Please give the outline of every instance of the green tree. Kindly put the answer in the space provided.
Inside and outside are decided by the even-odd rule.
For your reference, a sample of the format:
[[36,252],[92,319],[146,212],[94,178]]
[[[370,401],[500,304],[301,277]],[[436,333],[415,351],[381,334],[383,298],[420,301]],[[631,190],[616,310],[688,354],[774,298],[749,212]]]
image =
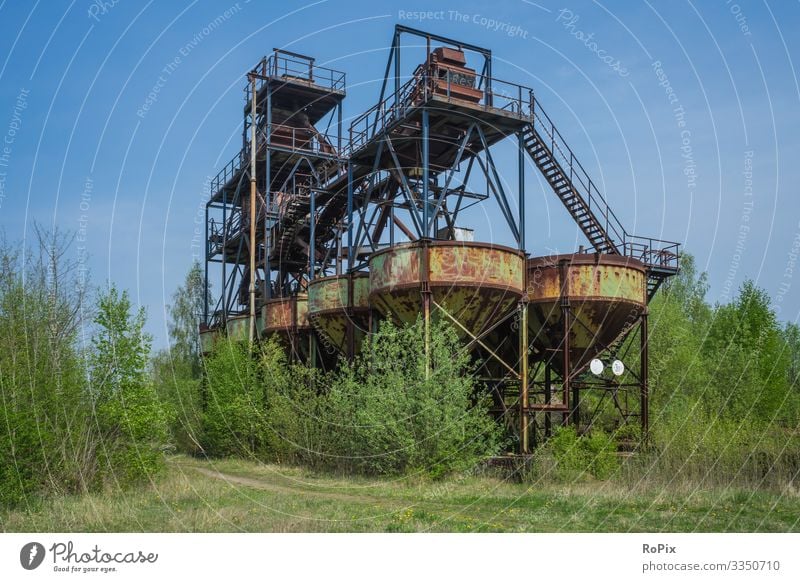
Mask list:
[[170,319],[168,326],[170,341],[170,347],[156,354],[152,362],[153,377],[160,398],[170,412],[170,433],[175,444],[179,450],[193,454],[200,452],[203,398],[202,363],[199,342],[199,324],[205,309],[206,292],[203,273],[199,263],[195,262],[190,268],[183,283],[174,293],[169,311]]
[[649,306],[649,339],[651,400],[653,408],[653,420],[658,422],[658,415],[665,407],[685,404],[686,398],[693,399],[704,392],[710,380],[708,366],[699,356],[711,317],[711,310],[705,299],[708,286],[705,273],[698,273],[693,257],[685,253],[681,259],[681,271],[654,299]]
[[716,308],[708,333],[709,339],[705,345],[705,355],[713,370],[716,399],[729,415],[735,418],[769,422],[779,413],[786,403],[788,384],[789,357],[776,316],[770,305],[770,297],[750,281],[746,281],[732,302]]
[[169,324],[170,348],[172,359],[186,361],[191,367],[192,377],[200,377],[200,364],[199,325],[205,309],[206,291],[203,272],[199,263],[195,261],[188,271],[184,282],[175,292],[172,297],[172,304],[169,308],[170,320]]
[[166,439],[166,417],[147,373],[147,364],[152,339],[144,332],[145,314],[143,307],[133,313],[127,291],[119,292],[113,285],[100,295],[95,323],[98,329],[92,340],[93,349],[90,357],[91,371],[91,391],[93,395],[97,426],[101,441],[101,469],[106,476],[122,483],[138,480],[159,471],[163,464],[162,448]]
[[205,361],[208,400],[202,418],[202,448],[208,455],[221,456],[261,457],[265,454],[268,438],[267,429],[265,390],[261,384],[258,362],[247,343],[224,338],[217,342],[213,352]]
[[787,372],[787,379],[791,387],[796,391],[800,391],[800,327],[795,323],[790,322],[786,324],[783,334],[788,355],[789,366]]
[[82,319],[85,288],[79,275],[79,263],[67,258],[72,238],[59,232],[46,232],[38,227],[34,228],[38,241],[37,252],[16,248],[0,237],[0,503],[19,503],[30,496],[46,492],[62,493],[83,491],[92,485],[94,444],[90,432],[89,402],[85,390],[85,365],[77,341]]

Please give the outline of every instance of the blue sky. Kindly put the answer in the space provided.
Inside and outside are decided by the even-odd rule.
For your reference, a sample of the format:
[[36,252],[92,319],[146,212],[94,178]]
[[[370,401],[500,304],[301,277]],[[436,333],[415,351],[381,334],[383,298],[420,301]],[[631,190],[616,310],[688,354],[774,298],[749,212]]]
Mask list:
[[[234,155],[240,144],[243,73],[276,46],[315,56],[319,63],[347,72],[346,118],[354,117],[376,101],[394,25],[398,22],[490,48],[495,56],[495,77],[531,86],[630,232],[680,241],[710,275],[710,300],[727,301],[746,277],[771,293],[781,319],[795,321],[800,311],[800,266],[791,258],[800,251],[800,88],[798,84],[800,4],[785,2],[620,2],[548,1],[370,2],[152,2],[76,0],[72,2],[1,2],[0,13],[0,226],[11,240],[30,236],[33,221],[78,232],[89,254],[87,265],[96,284],[113,281],[149,310],[148,328],[160,347],[166,340],[164,308],[194,257],[201,253],[202,223],[196,221],[204,200],[203,184]],[[582,241],[547,185],[528,168],[527,247],[534,254],[574,250]],[[477,239],[509,243],[495,208],[472,214]],[[500,167],[514,190],[513,152],[500,146]],[[159,90],[144,111],[150,91]]]

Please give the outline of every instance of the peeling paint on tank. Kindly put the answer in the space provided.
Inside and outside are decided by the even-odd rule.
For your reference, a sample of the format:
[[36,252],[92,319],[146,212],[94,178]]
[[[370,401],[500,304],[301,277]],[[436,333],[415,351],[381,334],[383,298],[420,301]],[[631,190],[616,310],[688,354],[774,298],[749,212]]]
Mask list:
[[[348,313],[348,296],[349,284],[348,275],[334,277],[328,277],[312,281],[309,287],[309,319],[312,325],[337,349],[343,352],[346,348],[347,327],[351,317]],[[358,351],[367,327],[369,305],[368,301],[369,279],[366,275],[354,275],[353,280],[353,313],[352,318],[355,329],[355,347]]]
[[529,329],[534,343],[542,350],[555,349],[563,340],[563,327],[561,304],[562,280],[562,269],[561,262],[565,261],[566,277],[565,294],[569,300],[573,321],[569,332],[573,362],[582,363],[615,340],[631,321],[635,320],[645,307],[646,276],[642,264],[631,261],[627,264],[619,264],[620,258],[594,255],[575,255],[552,258],[541,258],[531,259],[528,264]]
[[420,247],[399,247],[389,252],[376,253],[370,260],[370,289],[414,283],[419,281],[420,265]]
[[[262,309],[262,318],[264,322],[263,329],[263,333],[286,332],[292,329],[294,322],[298,329],[306,329],[310,328],[310,324],[308,314],[308,300],[306,295],[299,295],[294,297],[275,299],[267,302]],[[298,319],[294,319],[295,308]]]
[[[507,314],[518,304],[524,289],[525,258],[517,250],[489,245],[435,242],[430,244],[395,248],[375,254],[370,261],[370,295],[376,307],[386,316],[402,322],[414,321],[421,313],[421,292],[426,280],[434,301],[472,333],[476,334]],[[423,271],[426,263],[429,270]]]
[[[226,330],[228,337],[233,340],[242,341],[248,340],[249,334],[250,317],[246,315],[242,316],[239,316],[228,318]],[[258,328],[260,318],[257,318],[256,322]]]
[[199,333],[200,344],[201,354],[207,354],[213,351],[214,346],[220,333],[216,330],[206,330]]

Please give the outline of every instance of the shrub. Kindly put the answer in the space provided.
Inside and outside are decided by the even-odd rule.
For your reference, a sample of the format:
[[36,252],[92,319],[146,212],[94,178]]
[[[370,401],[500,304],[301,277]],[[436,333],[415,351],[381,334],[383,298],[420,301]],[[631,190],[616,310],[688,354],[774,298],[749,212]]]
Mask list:
[[544,479],[551,479],[559,481],[570,481],[579,480],[590,475],[599,480],[607,479],[616,473],[620,465],[616,452],[616,441],[608,434],[600,430],[594,430],[588,435],[578,436],[574,427],[559,427],[551,438],[541,447],[535,451],[533,472],[527,478]]
[[205,284],[202,270],[198,262],[194,262],[187,273],[183,284],[179,286],[173,294],[171,303],[168,307],[169,317],[168,328],[170,343],[168,348],[159,352],[152,360],[152,377],[163,406],[169,411],[170,423],[169,428],[172,444],[179,451],[191,454],[201,453],[200,437],[204,399],[202,365],[199,341],[199,327],[201,315],[209,309],[206,300],[210,292],[210,285]]
[[281,344],[272,339],[261,345],[258,356],[259,368],[267,399],[265,432],[269,458],[279,462],[287,461],[315,466],[320,464],[319,451],[324,430],[323,413],[324,391],[329,381],[318,370],[298,365],[289,365]]
[[216,342],[213,353],[205,360],[207,401],[203,415],[201,443],[205,452],[212,456],[237,456],[252,457],[264,454],[266,445],[266,406],[265,389],[261,384],[257,361],[247,343],[229,339]]
[[155,388],[169,422],[170,446],[184,453],[195,455],[201,452],[200,442],[202,427],[203,401],[203,381],[201,377],[195,377],[190,365],[182,358],[175,357],[175,352],[165,350],[160,352],[153,358],[151,374]]
[[613,437],[602,431],[596,430],[581,439],[582,443],[588,462],[588,470],[595,478],[603,480],[611,477],[619,468],[619,460],[616,453],[616,443]]
[[323,451],[326,464],[373,474],[395,474],[420,470],[434,477],[470,467],[479,460],[497,452],[501,441],[500,426],[488,415],[489,399],[477,387],[470,375],[471,368],[469,356],[463,349],[454,331],[442,323],[433,325],[430,334],[430,360],[427,368],[423,322],[419,321],[412,325],[401,327],[385,321],[364,346],[362,353],[352,365],[344,365],[331,382],[331,386],[319,410],[324,426]]

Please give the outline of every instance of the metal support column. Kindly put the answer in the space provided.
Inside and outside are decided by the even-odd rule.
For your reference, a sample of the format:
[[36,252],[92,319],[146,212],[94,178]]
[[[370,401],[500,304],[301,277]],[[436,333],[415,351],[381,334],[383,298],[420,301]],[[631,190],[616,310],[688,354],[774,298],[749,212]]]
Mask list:
[[640,380],[641,384],[640,403],[640,415],[642,438],[642,442],[647,443],[649,428],[649,383],[648,374],[649,362],[648,345],[649,341],[648,334],[648,318],[647,307],[641,316],[640,329]]
[[228,230],[227,225],[227,190],[223,188],[222,193],[222,257],[221,274],[222,278],[220,287],[222,299],[220,304],[222,313],[222,326],[225,327],[227,323],[227,304],[225,297],[227,270],[227,234]]
[[268,83],[266,94],[266,107],[265,118],[266,132],[265,155],[265,242],[264,272],[265,270],[265,295],[267,299],[272,299],[272,284],[270,259],[271,243],[271,233],[269,221],[269,214],[272,203],[271,172],[271,116],[272,102],[271,87]]
[[256,76],[251,74],[251,135],[250,190],[249,243],[249,266],[250,272],[249,305],[250,316],[249,327],[249,340],[251,345],[255,342],[256,336],[256,231],[257,218],[256,213],[256,149],[256,137],[257,133],[256,120]]
[[208,294],[209,288],[208,282],[209,266],[209,258],[208,254],[209,248],[208,223],[209,215],[208,201],[205,207],[205,228],[204,251],[204,268],[203,291],[203,324],[208,325],[209,323],[209,312],[208,314],[209,300]]
[[429,276],[430,272],[429,265],[430,241],[426,239],[423,241],[422,254],[422,263],[421,267],[422,289],[421,293],[422,298],[424,333],[425,365],[425,378],[428,379],[430,375],[431,363],[430,337],[432,293],[430,289]]
[[316,191],[312,188],[310,192],[310,204],[309,247],[309,281],[313,281],[314,277],[316,256],[316,243],[315,238],[316,232]]
[[342,155],[342,149],[343,145],[342,140],[343,116],[342,103],[340,102],[337,106],[337,157]]
[[525,186],[524,173],[525,167],[524,163],[525,159],[525,145],[523,133],[519,131],[518,135],[518,197],[518,208],[519,216],[518,221],[519,243],[518,247],[521,251],[525,251]]
[[[552,400],[552,378],[551,361],[548,359],[545,364],[544,397],[546,405],[550,405]],[[545,438],[549,438],[552,434],[551,412],[547,409],[544,414],[544,430]]]
[[422,195],[423,201],[423,221],[422,219],[423,230],[422,234],[423,238],[430,238],[429,211],[429,133],[430,127],[429,112],[427,108],[423,108],[422,115],[422,159],[423,181]]
[[346,354],[349,362],[353,361],[355,354],[355,324],[353,319],[354,313],[353,303],[354,283],[354,279],[352,273],[347,276],[348,294],[346,332]]
[[[309,250],[309,282],[314,281],[316,256],[316,193],[315,189],[311,188],[310,193],[310,201]],[[317,352],[317,338],[315,330],[312,328],[309,338],[309,360],[311,367],[316,368]]]
[[520,304],[520,324],[519,331],[520,347],[519,351],[520,357],[520,454],[528,454],[530,451],[529,434],[529,373],[528,366],[529,362],[528,353],[529,344],[528,337],[528,305],[525,299]]
[[[527,299],[524,295],[520,306],[521,310],[520,319],[520,347],[519,351],[520,359],[520,452],[527,455],[530,451],[529,408],[529,378],[528,367],[529,363],[528,314],[528,306]],[[525,251],[525,195],[524,172],[524,140],[522,132],[517,133],[518,141],[518,247],[520,251]]]
[[577,423],[578,413],[577,406],[578,408],[577,394],[571,392],[571,359],[570,355],[571,345],[570,339],[571,319],[571,308],[569,298],[568,269],[569,261],[560,261],[561,294],[562,328],[563,337],[561,345],[562,365],[562,381],[563,403],[566,408],[566,412],[564,413],[563,424],[567,424],[571,415],[573,422]]
[[347,167],[347,235],[348,257],[348,272],[352,272],[353,266],[354,251],[353,246],[353,176],[352,165],[348,160]]

